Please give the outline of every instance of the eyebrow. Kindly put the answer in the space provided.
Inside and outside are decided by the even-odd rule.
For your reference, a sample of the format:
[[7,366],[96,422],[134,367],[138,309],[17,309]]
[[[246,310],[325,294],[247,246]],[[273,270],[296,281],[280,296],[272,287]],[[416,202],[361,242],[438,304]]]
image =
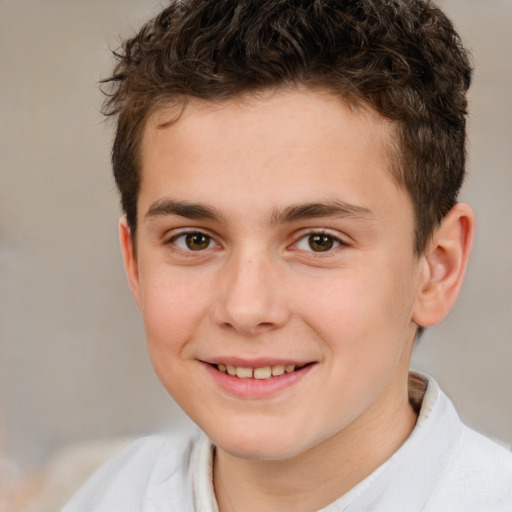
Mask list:
[[344,217],[365,218],[369,220],[375,219],[372,211],[367,208],[358,205],[354,205],[340,200],[334,200],[330,201],[325,201],[291,205],[282,209],[274,209],[271,215],[271,223],[274,224],[288,223],[305,219],[327,217]]
[[145,215],[146,218],[157,217],[171,215],[179,216],[191,219],[221,221],[224,219],[221,213],[213,207],[199,203],[194,203],[186,201],[178,201],[170,199],[162,199],[152,204]]
[[[282,208],[274,208],[270,216],[270,224],[283,224],[306,219],[328,217],[353,217],[366,218],[370,220],[374,218],[372,212],[367,208],[360,206],[351,204],[340,200],[327,201],[295,204]],[[152,204],[145,215],[146,218],[174,215],[190,219],[203,220],[208,220],[220,222],[225,222],[225,218],[216,208],[200,203],[185,201],[180,201],[169,199],[162,199]]]

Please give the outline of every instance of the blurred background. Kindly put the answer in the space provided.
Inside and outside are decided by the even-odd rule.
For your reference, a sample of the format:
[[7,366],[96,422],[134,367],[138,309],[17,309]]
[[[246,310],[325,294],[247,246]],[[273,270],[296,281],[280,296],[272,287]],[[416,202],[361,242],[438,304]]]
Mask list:
[[[187,423],[153,374],[146,352],[142,324],[125,280],[117,240],[118,202],[108,162],[113,128],[99,113],[102,98],[96,83],[111,72],[112,60],[109,49],[117,49],[121,38],[131,35],[144,21],[162,7],[162,2],[145,0],[0,0],[0,511],[52,512],[97,463],[131,437]],[[461,198],[475,208],[478,220],[476,245],[461,297],[449,319],[427,331],[415,353],[412,367],[427,371],[438,380],[468,424],[490,436],[512,444],[512,56],[512,0],[439,0],[473,53],[476,73],[470,96],[469,176]]]

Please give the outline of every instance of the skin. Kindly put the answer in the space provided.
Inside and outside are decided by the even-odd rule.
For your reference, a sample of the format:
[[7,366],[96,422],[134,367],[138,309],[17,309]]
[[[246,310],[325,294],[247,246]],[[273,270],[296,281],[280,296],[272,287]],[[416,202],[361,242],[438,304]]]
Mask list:
[[[325,92],[284,89],[256,97],[239,98],[216,104],[191,100],[177,122],[168,123],[174,112],[160,110],[148,120],[142,144],[142,180],[138,204],[137,238],[134,242],[125,220],[121,220],[121,244],[130,285],[143,316],[151,359],[161,382],[181,407],[206,432],[217,448],[214,469],[214,484],[220,511],[303,511],[321,509],[361,481],[393,454],[411,432],[417,418],[408,401],[407,376],[416,326],[436,324],[451,308],[460,287],[472,240],[473,218],[470,208],[460,204],[446,217],[423,256],[414,255],[413,211],[408,194],[391,179],[389,153],[392,125],[370,110],[349,108],[343,101]],[[289,385],[267,396],[237,396],[220,387],[210,364],[233,358],[246,365],[259,361],[309,363],[308,371]],[[324,236],[324,252],[314,244],[313,235]]]

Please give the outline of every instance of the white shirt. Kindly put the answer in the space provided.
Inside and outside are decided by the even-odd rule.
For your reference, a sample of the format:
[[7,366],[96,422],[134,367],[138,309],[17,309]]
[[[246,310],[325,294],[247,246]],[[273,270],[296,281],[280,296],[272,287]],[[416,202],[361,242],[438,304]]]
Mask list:
[[[343,496],[318,512],[512,512],[512,453],[462,424],[451,402],[430,377],[411,374],[410,385],[411,401],[420,400],[424,387],[428,383],[416,425],[406,442],[379,468]],[[110,460],[93,475],[79,492],[64,508],[61,512],[218,512],[212,480],[213,447],[205,435],[198,431],[148,437],[135,442]]]

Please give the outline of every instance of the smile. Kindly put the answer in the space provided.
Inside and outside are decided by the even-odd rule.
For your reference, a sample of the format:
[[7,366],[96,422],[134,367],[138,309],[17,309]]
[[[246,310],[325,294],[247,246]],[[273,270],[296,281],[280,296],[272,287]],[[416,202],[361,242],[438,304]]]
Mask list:
[[225,392],[232,396],[246,400],[270,398],[301,382],[318,365],[315,361],[306,363],[302,362],[280,361],[274,361],[274,365],[270,360],[251,361],[229,359],[209,362],[202,361],[203,366],[216,384]]
[[254,368],[221,364],[217,364],[216,367],[220,372],[243,379],[254,379],[263,380],[282,375],[286,373],[291,373],[303,367],[301,366],[293,365],[284,365],[266,366]]

